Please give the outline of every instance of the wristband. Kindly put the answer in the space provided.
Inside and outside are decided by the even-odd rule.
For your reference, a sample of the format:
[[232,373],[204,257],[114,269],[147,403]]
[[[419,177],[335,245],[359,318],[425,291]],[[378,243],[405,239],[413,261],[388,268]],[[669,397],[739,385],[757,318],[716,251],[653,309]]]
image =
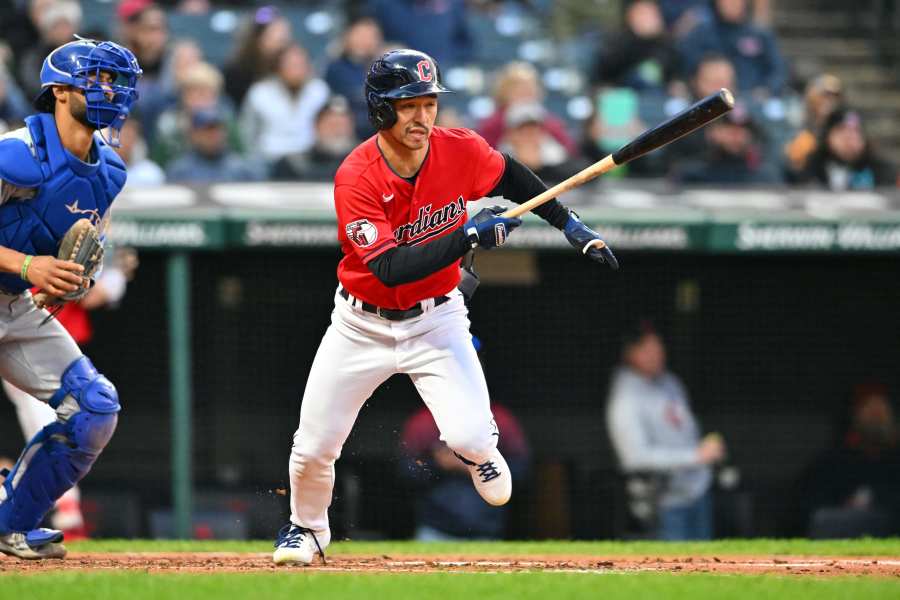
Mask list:
[[27,272],[32,260],[34,257],[31,255],[27,255],[23,262],[20,274],[21,279],[25,281],[30,283],[27,277]]

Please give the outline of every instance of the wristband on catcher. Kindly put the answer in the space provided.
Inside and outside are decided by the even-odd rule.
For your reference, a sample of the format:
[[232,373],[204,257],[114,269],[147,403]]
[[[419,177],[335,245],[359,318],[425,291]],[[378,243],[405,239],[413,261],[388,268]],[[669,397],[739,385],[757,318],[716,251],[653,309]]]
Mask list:
[[20,274],[21,279],[25,281],[30,283],[30,282],[27,276],[27,272],[32,261],[34,257],[31,255],[27,255],[24,260],[23,263]]

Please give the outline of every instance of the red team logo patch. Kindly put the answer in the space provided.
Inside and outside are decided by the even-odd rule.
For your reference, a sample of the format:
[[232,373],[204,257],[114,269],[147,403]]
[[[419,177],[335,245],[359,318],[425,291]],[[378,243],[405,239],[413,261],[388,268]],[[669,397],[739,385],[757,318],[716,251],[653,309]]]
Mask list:
[[361,219],[352,222],[346,225],[345,229],[347,237],[357,245],[363,248],[370,246],[378,239],[378,232],[375,226],[365,219]]
[[427,60],[422,60],[417,63],[417,68],[419,76],[421,81],[426,82],[431,82],[433,79],[433,68],[431,63]]

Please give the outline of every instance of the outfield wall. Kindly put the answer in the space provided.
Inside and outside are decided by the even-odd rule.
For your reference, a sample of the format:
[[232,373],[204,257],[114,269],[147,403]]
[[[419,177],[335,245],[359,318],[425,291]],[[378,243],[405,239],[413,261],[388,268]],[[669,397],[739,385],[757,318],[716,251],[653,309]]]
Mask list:
[[[604,195],[577,198],[583,215],[609,237],[623,268],[616,274],[578,257],[558,233],[535,222],[512,236],[518,245],[478,258],[484,282],[472,305],[473,330],[484,340],[483,358],[492,395],[519,415],[533,448],[534,470],[530,484],[518,491],[510,534],[520,537],[544,536],[605,537],[622,533],[621,495],[603,420],[603,402],[623,327],[644,315],[654,318],[668,342],[672,369],[684,378],[704,429],[720,431],[729,443],[731,463],[743,472],[739,493],[721,497],[733,514],[724,533],[782,535],[804,533],[801,478],[806,466],[835,439],[854,385],[876,380],[900,391],[898,237],[894,198],[874,195],[829,198],[854,208],[852,216],[815,207],[819,197],[755,192],[730,207],[698,208],[686,196],[616,191],[673,205],[627,209],[597,202]],[[118,386],[125,407],[117,434],[84,487],[86,496],[125,494],[141,535],[152,530],[151,511],[170,506],[172,465],[169,330],[166,285],[169,252],[190,250],[193,469],[197,503],[210,491],[244,497],[258,514],[250,533],[276,526],[284,517],[286,500],[270,491],[284,486],[290,443],[309,366],[330,314],[338,255],[325,187],[307,191],[309,206],[286,208],[257,189],[231,193],[270,204],[265,208],[209,205],[213,190],[168,189],[163,197],[174,204],[180,194],[192,194],[194,205],[151,209],[129,196],[118,216],[114,237],[142,248],[140,272],[119,309],[96,314],[96,338],[87,351]],[[397,377],[378,390],[364,411],[339,463],[335,521],[340,534],[404,536],[412,529],[410,495],[398,481],[394,459],[403,418],[419,406],[410,384]],[[0,426],[4,453],[17,453],[20,439],[9,406]],[[785,211],[774,210],[774,202],[788,202]]]

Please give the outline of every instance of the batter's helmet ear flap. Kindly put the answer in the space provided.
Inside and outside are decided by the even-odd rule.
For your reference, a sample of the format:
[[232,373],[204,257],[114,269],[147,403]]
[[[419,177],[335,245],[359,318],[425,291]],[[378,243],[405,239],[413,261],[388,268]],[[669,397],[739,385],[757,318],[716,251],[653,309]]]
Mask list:
[[369,119],[371,123],[376,130],[389,129],[396,123],[397,117],[396,112],[390,101],[380,97],[375,91],[367,91],[367,96],[369,111]]

